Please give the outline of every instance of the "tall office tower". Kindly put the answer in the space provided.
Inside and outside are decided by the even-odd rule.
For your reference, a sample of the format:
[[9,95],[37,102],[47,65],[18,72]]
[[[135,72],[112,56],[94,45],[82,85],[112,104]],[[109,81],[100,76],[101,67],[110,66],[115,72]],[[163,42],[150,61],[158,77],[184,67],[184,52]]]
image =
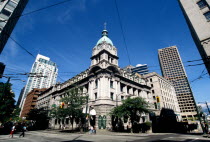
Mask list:
[[164,77],[172,83],[175,89],[175,90],[177,97],[183,120],[188,120],[186,121],[194,120],[196,114],[197,114],[196,110],[196,106],[195,102],[187,77],[182,61],[177,48],[176,46],[173,46],[169,47],[161,49],[158,50],[159,60],[161,67],[161,69],[163,76]]
[[210,76],[210,31],[210,22],[209,24],[210,18],[210,0],[179,0],[180,5],[184,14],[186,20],[192,36],[197,47],[201,56],[208,71],[208,72]]
[[53,62],[49,60],[51,59],[47,57],[42,55],[38,54],[35,61],[33,65],[30,74],[31,72],[31,77],[29,77],[25,88],[24,93],[21,100],[20,107],[22,107],[24,100],[29,92],[34,88],[38,88],[39,89],[44,88],[48,88],[53,85],[57,83],[56,82],[58,71],[57,65]]
[[147,64],[137,64],[136,67],[132,68],[131,70],[132,72],[136,72],[142,75],[147,74],[148,74],[148,69]]
[[24,92],[25,89],[25,85],[21,90],[20,94],[18,98],[18,100],[16,106],[19,106]]
[[17,22],[23,11],[25,7],[28,2],[28,0],[0,0],[0,53],[1,53],[5,45]]

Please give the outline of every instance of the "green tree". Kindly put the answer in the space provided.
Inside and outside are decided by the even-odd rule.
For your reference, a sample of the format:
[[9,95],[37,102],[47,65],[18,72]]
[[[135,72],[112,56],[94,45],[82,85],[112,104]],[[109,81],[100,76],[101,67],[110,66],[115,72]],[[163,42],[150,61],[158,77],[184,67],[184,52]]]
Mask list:
[[32,120],[34,124],[34,129],[46,129],[48,126],[49,117],[48,116],[48,111],[43,109],[31,109],[29,113],[27,114],[26,119],[28,120]]
[[[66,91],[66,93],[67,95],[63,98],[60,99],[61,106],[55,107],[52,108],[50,112],[50,116],[53,118],[60,118],[65,119],[63,118],[69,117],[71,122],[72,128],[73,131],[73,124],[75,120],[79,120],[79,121],[81,124],[84,117],[84,114],[82,112],[82,108],[86,101],[88,99],[86,95],[83,94],[80,88],[73,88]],[[62,103],[64,103],[64,106],[62,106]]]
[[16,122],[21,121],[21,118],[19,117],[21,109],[17,106],[16,106],[12,113],[12,118],[11,116],[12,121]]
[[10,121],[11,117],[12,117],[12,113],[15,107],[15,98],[14,100],[15,94],[12,92],[11,88],[12,84],[11,84],[7,82],[8,83],[2,83],[1,81],[0,86],[0,122],[4,123],[8,121]]
[[114,116],[119,119],[120,118],[130,118],[132,126],[132,130],[133,129],[134,123],[138,123],[139,121],[139,119],[142,113],[148,113],[150,112],[149,107],[149,103],[147,103],[144,99],[140,97],[132,98],[129,97],[125,100],[123,100],[122,105],[116,107],[112,109],[111,114],[113,116]]

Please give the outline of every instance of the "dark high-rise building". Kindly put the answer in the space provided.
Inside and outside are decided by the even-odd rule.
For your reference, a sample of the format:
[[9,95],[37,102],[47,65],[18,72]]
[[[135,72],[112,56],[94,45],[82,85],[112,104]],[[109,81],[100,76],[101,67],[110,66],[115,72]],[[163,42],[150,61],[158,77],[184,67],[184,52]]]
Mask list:
[[7,42],[7,41],[15,26],[25,7],[28,2],[28,0],[0,0],[0,53],[1,53],[4,47]]
[[19,106],[23,95],[24,94],[25,86],[21,89],[21,90],[18,100],[16,106]]
[[194,41],[200,54],[207,69],[210,76],[210,21],[210,0],[179,0],[180,5],[185,17],[187,23]]
[[176,46],[173,46],[169,47],[161,49],[158,50],[159,60],[163,76],[173,84],[177,96],[178,102],[181,112],[182,118],[187,121],[194,120],[196,114],[197,114],[196,110],[196,106],[194,98],[188,80],[182,61],[177,48]]

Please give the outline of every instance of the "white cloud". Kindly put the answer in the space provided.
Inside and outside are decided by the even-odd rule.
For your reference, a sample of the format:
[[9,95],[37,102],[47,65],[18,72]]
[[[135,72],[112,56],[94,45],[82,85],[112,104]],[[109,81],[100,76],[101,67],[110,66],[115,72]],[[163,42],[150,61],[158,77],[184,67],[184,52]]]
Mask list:
[[86,11],[86,0],[81,0],[77,2],[80,2],[76,4],[76,3],[74,4],[68,3],[66,3],[70,5],[68,7],[63,10],[65,11],[63,11],[58,14],[58,18],[57,19],[59,23],[64,24],[64,23],[73,19],[74,15],[73,13],[77,12],[81,12]]

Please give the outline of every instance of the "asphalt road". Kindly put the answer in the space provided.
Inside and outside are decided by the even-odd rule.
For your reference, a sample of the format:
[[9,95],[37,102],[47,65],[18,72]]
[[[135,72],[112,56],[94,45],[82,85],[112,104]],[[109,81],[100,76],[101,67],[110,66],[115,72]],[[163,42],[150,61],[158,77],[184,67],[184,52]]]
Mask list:
[[179,141],[190,142],[210,142],[210,138],[205,138],[200,135],[195,135],[179,134],[175,134],[167,133],[169,134],[162,133],[156,134],[158,133],[152,134],[138,134],[118,133],[114,133],[104,134],[102,133],[94,135],[86,134],[82,134],[62,133],[56,133],[41,131],[29,131],[31,132],[26,132],[26,136],[23,138],[19,138],[19,134],[14,134],[14,138],[9,138],[9,136],[7,135],[0,135],[0,141],[3,142],[175,142]]

